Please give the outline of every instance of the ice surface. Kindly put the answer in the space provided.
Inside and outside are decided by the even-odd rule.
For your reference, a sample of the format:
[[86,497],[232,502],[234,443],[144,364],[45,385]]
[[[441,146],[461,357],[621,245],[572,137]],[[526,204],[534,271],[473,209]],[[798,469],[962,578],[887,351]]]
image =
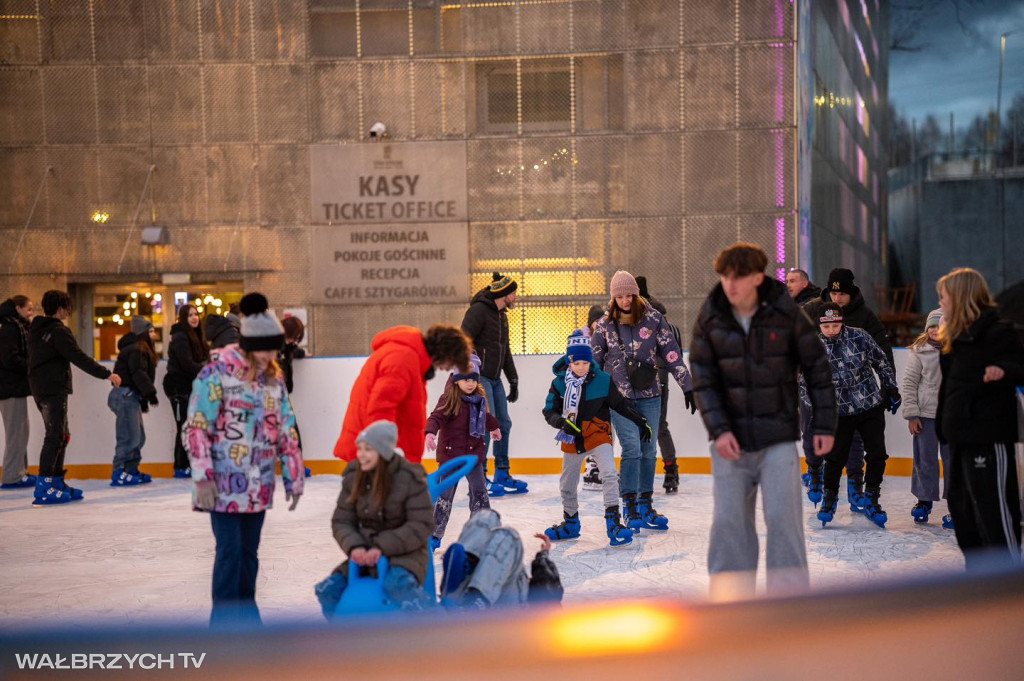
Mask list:
[[[205,623],[208,619],[214,542],[207,515],[189,511],[190,481],[158,479],[148,486],[112,489],[105,481],[70,481],[85,490],[86,500],[61,507],[31,508],[31,490],[0,491],[0,629],[62,625],[86,627],[99,621],[114,623],[174,621]],[[566,588],[566,604],[620,597],[673,596],[703,600],[708,588],[706,561],[712,499],[710,476],[683,476],[679,493],[669,497],[656,490],[655,507],[670,518],[672,530],[662,533],[644,532],[629,546],[609,548],[605,537],[600,492],[580,491],[582,537],[555,545],[552,552]],[[882,501],[890,519],[886,530],[879,529],[861,515],[853,515],[842,500],[834,523],[823,529],[805,498],[807,546],[813,587],[820,588],[855,585],[962,571],[963,561],[952,532],[941,528],[940,516],[947,512],[945,502],[937,502],[930,524],[915,527],[909,512],[914,500],[909,491],[910,478],[892,477],[884,481]],[[288,513],[279,484],[276,507],[268,512],[262,538],[257,598],[265,622],[317,621],[321,618],[312,587],[343,559],[330,531],[330,519],[341,484],[338,476],[318,476],[307,480],[306,494],[295,512]],[[531,493],[494,499],[492,504],[523,537],[529,558],[540,544],[531,535],[562,519],[556,476],[526,476]],[[460,489],[442,550],[455,539],[468,514],[464,482]],[[763,526],[758,509],[762,568],[764,563]]]

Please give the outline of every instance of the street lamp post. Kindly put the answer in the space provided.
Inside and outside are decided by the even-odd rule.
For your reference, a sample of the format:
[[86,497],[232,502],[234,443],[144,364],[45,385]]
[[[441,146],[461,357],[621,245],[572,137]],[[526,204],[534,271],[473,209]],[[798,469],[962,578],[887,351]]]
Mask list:
[[994,141],[994,147],[998,153],[999,138],[1001,125],[1001,98],[1002,90],[1003,70],[1007,37],[1011,35],[1013,31],[1001,34],[1000,56],[997,95],[997,102]]

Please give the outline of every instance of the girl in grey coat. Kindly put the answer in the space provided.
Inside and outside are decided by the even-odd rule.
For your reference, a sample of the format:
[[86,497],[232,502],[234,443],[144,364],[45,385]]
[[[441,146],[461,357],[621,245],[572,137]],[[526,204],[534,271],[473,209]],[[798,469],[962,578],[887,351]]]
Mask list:
[[[947,498],[950,460],[948,446],[939,444],[935,425],[941,381],[939,328],[942,322],[942,310],[937,308],[928,315],[924,332],[909,346],[910,353],[903,380],[903,416],[908,422],[909,431],[913,437],[913,454],[912,493],[918,501],[910,512],[916,523],[926,523],[931,513],[934,501]],[[939,455],[942,461],[944,482],[940,498],[939,487]],[[953,529],[953,524],[950,515],[945,515],[942,520],[944,528]]]

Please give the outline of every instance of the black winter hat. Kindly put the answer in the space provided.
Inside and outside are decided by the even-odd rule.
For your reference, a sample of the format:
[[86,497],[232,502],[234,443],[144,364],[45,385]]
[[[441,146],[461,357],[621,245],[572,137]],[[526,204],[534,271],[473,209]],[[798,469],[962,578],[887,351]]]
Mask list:
[[588,329],[598,320],[603,317],[606,311],[604,305],[592,305],[588,312],[587,325]]
[[854,275],[851,270],[843,268],[835,268],[829,274],[826,291],[843,293],[852,295],[857,291],[854,282]]
[[650,297],[647,282],[646,277],[642,275],[635,277],[640,292],[639,295],[647,300]]

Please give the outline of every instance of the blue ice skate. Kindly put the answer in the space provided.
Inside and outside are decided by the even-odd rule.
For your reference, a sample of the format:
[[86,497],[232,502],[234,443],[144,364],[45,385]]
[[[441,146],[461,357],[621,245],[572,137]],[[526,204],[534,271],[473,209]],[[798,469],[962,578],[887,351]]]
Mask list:
[[11,489],[30,488],[34,488],[36,485],[37,476],[31,475],[25,475],[19,480],[12,483],[6,483],[0,484],[0,489]]
[[110,486],[115,487],[121,487],[141,485],[145,482],[141,475],[136,471],[130,471],[123,469],[115,469],[112,473]]
[[669,523],[668,518],[656,511],[653,506],[653,492],[646,492],[641,494],[637,500],[637,513],[643,521],[642,529],[647,529],[663,531],[668,529]]
[[918,501],[911,510],[911,514],[915,522],[919,524],[927,523],[932,510],[933,502],[931,501],[919,500]]
[[838,501],[838,490],[825,489],[823,495],[821,506],[816,515],[817,519],[822,522],[822,527],[825,527],[828,523],[833,521],[837,509]]
[[631,543],[633,539],[633,532],[628,528],[622,525],[620,521],[619,506],[612,506],[605,509],[605,515],[607,535],[610,541],[610,546],[618,546]]
[[879,487],[866,488],[865,499],[864,514],[879,527],[884,529],[887,519],[887,515],[880,505],[879,501],[880,491]]
[[564,522],[554,525],[544,530],[544,533],[550,540],[555,541],[578,538],[580,535],[581,525],[578,512],[571,515],[563,511]]
[[813,503],[815,507],[822,501],[823,491],[822,493],[823,477],[823,465],[815,469],[809,470],[810,480],[807,493],[808,499]]
[[852,478],[847,477],[847,500],[850,506],[851,511],[857,513],[863,513],[866,501],[864,493],[864,484],[862,479]]
[[[524,494],[528,492],[528,485],[526,482],[512,478],[507,469],[496,469],[492,485],[492,490],[495,485],[501,486],[506,494]],[[501,496],[501,494],[494,494],[491,496]]]
[[955,530],[954,522],[951,515],[946,515],[942,517],[942,526],[944,529]]
[[37,507],[64,504],[83,499],[82,491],[66,485],[63,475],[45,477],[37,475],[33,506]]
[[809,488],[811,480],[812,474],[809,468],[809,470],[801,475],[801,479],[802,483],[805,488]]

